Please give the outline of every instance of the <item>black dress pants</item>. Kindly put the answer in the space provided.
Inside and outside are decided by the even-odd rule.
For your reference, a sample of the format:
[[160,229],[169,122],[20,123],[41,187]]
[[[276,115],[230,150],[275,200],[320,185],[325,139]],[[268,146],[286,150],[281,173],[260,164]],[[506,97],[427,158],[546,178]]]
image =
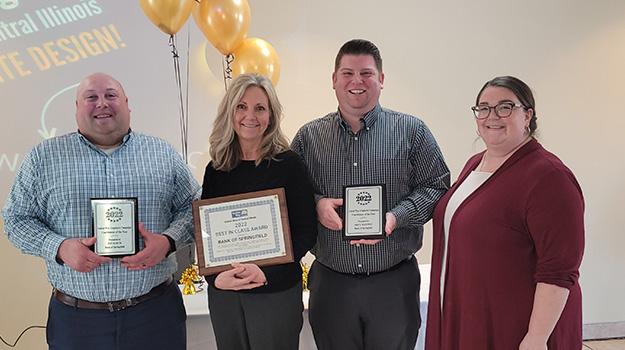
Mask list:
[[235,291],[226,291],[217,289],[211,286],[208,291],[209,311],[218,349],[227,350],[297,350],[299,345],[299,336],[303,323],[302,285],[301,283],[284,291],[269,293],[243,293]]
[[312,266],[309,276],[309,287],[310,291],[309,310],[310,321],[316,343],[319,350],[393,350],[397,349],[414,350],[420,325],[419,298],[420,276],[416,259],[412,258],[387,271],[367,276],[342,274],[334,271],[315,261]]

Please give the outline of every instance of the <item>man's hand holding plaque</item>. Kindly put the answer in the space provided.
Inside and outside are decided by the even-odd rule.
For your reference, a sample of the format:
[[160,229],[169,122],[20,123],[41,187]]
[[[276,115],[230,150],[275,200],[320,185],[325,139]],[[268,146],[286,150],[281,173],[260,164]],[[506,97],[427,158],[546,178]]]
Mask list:
[[337,198],[322,198],[317,201],[316,209],[319,222],[328,229],[337,231],[342,230],[343,226],[342,220],[337,211],[343,204],[343,199]]
[[124,266],[130,270],[142,270],[158,264],[166,257],[170,247],[170,241],[162,234],[152,232],[145,228],[144,223],[139,223],[139,232],[143,239],[144,243],[144,248],[136,254],[131,256],[127,256],[121,259],[122,266]]
[[[390,212],[387,212],[385,216],[386,220],[385,226],[385,230],[386,236],[388,236],[392,233],[396,226],[396,218],[394,214]],[[353,245],[360,244],[371,245],[379,243],[382,239],[362,239],[358,240],[350,240],[349,243]]]
[[65,264],[76,271],[83,272],[90,272],[102,264],[110,262],[112,258],[100,256],[94,253],[92,248],[96,241],[96,237],[92,237],[88,238],[69,238],[64,240],[60,246],[57,255],[57,262]]

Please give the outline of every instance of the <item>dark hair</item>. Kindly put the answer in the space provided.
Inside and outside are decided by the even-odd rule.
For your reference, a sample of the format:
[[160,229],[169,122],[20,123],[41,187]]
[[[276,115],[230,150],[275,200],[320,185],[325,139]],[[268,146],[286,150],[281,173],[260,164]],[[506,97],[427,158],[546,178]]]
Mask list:
[[375,62],[376,67],[380,73],[382,70],[382,59],[378,48],[372,42],[362,39],[353,39],[343,44],[338,53],[335,60],[335,65],[334,70],[336,71],[338,69],[341,60],[344,55],[368,55],[372,56]]
[[479,92],[476,99],[476,105],[479,104],[480,96],[487,87],[502,87],[511,91],[519,100],[524,107],[525,110],[531,109],[533,111],[529,126],[530,131],[528,135],[533,136],[537,128],[537,120],[534,96],[529,86],[519,79],[512,76],[501,76],[492,79],[486,82]]

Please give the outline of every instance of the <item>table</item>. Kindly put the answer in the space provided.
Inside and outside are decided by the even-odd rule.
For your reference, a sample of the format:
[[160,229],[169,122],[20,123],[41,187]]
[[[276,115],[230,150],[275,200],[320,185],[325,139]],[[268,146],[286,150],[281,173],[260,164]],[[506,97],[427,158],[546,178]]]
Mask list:
[[[187,313],[189,317],[187,322],[193,324],[193,327],[188,327],[188,350],[203,349],[216,349],[210,323],[208,304],[206,292],[206,287],[205,289],[193,295],[184,295],[183,299]],[[419,333],[419,337],[415,349],[420,350],[424,349],[425,330],[427,315],[428,296],[430,283],[430,264],[420,264],[419,267],[421,275],[420,298],[420,311],[422,323]],[[300,349],[305,350],[315,350],[314,342],[308,321],[308,304],[309,292],[304,290],[303,297],[305,322],[300,339]],[[206,334],[210,330],[211,334],[208,338]],[[182,290],[183,286],[178,286]],[[199,330],[194,331],[195,327]]]

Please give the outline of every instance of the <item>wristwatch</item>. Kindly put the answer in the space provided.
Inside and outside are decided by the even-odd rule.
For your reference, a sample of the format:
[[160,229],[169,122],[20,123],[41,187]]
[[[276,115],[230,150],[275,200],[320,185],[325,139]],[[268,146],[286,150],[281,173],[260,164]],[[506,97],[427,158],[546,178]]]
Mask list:
[[176,251],[176,244],[174,239],[168,235],[164,234],[164,236],[168,239],[170,246],[169,251],[168,251],[166,256],[169,256]]

